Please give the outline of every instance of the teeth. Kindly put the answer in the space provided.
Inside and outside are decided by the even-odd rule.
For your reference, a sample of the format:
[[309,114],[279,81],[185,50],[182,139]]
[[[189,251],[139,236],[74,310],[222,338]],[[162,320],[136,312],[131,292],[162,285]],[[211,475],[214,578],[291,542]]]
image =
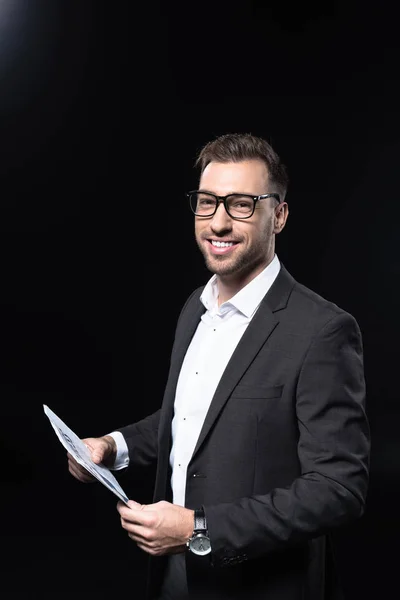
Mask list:
[[233,242],[226,242],[212,241],[212,245],[218,247],[229,247],[233,245]]

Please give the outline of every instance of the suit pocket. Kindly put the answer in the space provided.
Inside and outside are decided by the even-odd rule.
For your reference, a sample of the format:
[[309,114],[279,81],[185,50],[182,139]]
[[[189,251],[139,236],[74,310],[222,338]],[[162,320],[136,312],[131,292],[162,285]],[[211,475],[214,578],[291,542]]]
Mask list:
[[282,394],[283,389],[284,385],[270,386],[255,386],[251,385],[239,384],[234,390],[230,398],[251,399],[266,399],[279,398]]

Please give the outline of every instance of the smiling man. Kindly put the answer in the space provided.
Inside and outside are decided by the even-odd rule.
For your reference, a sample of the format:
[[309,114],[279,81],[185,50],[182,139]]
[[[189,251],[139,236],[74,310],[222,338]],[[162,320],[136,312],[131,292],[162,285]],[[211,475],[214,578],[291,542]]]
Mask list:
[[[273,259],[275,250],[275,235],[283,229],[288,215],[288,205],[284,201],[285,187],[284,172],[281,166],[281,182],[270,181],[267,165],[259,157],[238,162],[207,162],[207,149],[201,156],[205,164],[200,181],[200,191],[188,193],[193,212],[198,217],[195,221],[195,230],[196,240],[209,270],[218,276],[219,305],[228,300],[266,268]],[[270,189],[281,189],[281,193],[265,193]]]
[[[158,465],[152,505],[117,504],[122,526],[136,545],[149,555],[148,599],[175,600],[206,597],[210,600],[336,600],[343,597],[331,545],[331,532],[363,515],[369,479],[370,432],[365,410],[366,396],[361,333],[355,317],[296,281],[276,256],[275,241],[288,219],[287,171],[268,141],[249,134],[226,134],[206,144],[195,161],[200,170],[199,187],[186,195],[194,216],[195,238],[212,277],[189,296],[178,319],[165,395],[157,413],[103,437],[85,439],[95,462],[103,461],[114,470]],[[69,455],[69,471],[82,482],[93,478]]]

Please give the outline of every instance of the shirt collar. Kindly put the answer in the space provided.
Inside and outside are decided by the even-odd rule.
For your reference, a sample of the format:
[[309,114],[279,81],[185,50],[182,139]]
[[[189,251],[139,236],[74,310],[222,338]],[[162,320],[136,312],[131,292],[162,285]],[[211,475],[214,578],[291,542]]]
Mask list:
[[228,301],[222,304],[218,308],[218,293],[217,276],[213,275],[207,283],[200,297],[201,301],[207,310],[214,313],[223,313],[227,309],[233,307],[249,318],[252,316],[263,298],[270,288],[280,270],[280,262],[276,254],[268,266]]

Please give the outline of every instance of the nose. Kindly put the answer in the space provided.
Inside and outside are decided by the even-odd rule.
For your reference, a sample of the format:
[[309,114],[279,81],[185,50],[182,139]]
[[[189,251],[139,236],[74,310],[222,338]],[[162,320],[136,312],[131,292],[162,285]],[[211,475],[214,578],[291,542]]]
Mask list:
[[221,230],[231,229],[232,222],[231,218],[227,212],[223,203],[224,202],[220,202],[215,213],[212,218],[211,223],[211,228],[216,232],[223,231]]

